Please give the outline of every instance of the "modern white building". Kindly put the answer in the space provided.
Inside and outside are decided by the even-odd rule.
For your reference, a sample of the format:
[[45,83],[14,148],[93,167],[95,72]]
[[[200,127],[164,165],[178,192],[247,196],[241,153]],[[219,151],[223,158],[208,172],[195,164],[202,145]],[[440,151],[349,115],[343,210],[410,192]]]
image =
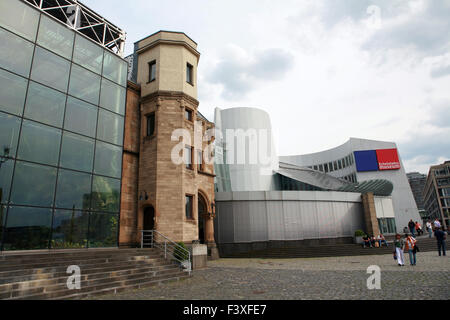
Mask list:
[[[352,241],[355,231],[360,229],[370,233],[392,234],[402,231],[410,219],[418,222],[420,217],[395,143],[352,138],[345,144],[330,150],[307,155],[277,156],[272,135],[272,128],[269,115],[265,111],[254,108],[232,108],[223,110],[218,108],[215,113],[216,135],[216,210],[217,216],[215,229],[216,240],[222,253],[267,247],[270,242],[321,243],[348,243]],[[367,200],[367,195],[371,195],[371,200]]]

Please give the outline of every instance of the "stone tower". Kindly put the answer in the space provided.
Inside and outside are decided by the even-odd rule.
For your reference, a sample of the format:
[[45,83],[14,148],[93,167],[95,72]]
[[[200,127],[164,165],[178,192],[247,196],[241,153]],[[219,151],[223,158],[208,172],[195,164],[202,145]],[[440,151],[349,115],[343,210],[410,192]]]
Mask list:
[[[182,241],[188,244],[196,240],[207,243],[209,248],[215,248],[213,219],[214,215],[214,168],[212,163],[207,162],[207,158],[211,156],[211,152],[207,149],[211,141],[203,141],[202,137],[214,128],[214,124],[210,122],[198,112],[197,87],[197,68],[200,56],[196,43],[183,33],[175,32],[161,31],[137,42],[135,46],[137,61],[137,83],[140,87],[140,110],[139,118],[140,126],[138,173],[137,192],[138,198],[136,226],[138,230],[153,228],[175,241]],[[177,159],[185,160],[181,164]]]

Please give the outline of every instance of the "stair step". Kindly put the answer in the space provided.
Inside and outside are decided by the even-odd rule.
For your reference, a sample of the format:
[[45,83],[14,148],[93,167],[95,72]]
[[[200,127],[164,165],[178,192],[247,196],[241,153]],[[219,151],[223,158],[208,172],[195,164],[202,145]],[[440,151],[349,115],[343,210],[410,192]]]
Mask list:
[[73,293],[74,290],[67,289],[45,293],[37,293],[24,296],[10,298],[6,300],[18,299],[23,300],[61,299],[72,299],[76,298],[79,299],[83,297],[88,297],[97,293],[101,292],[101,294],[114,293],[128,289],[145,287],[143,286],[157,284],[169,281],[177,281],[183,278],[189,277],[189,275],[183,271],[173,274],[169,277],[165,275],[154,277],[144,277],[136,279],[127,280],[105,283],[107,284],[96,285],[85,287],[82,286],[81,290],[75,290],[78,292]]
[[[173,265],[169,265],[152,267],[145,267],[131,268],[114,271],[106,271],[89,274],[81,274],[81,281],[90,281],[100,279],[106,279],[120,276],[141,274],[145,273],[152,274],[164,273],[173,270],[179,270],[179,266]],[[61,284],[66,284],[69,274],[55,274],[53,278],[43,279],[16,281],[0,285],[0,294],[18,290],[24,290],[36,287],[43,286],[47,287],[52,285]]]

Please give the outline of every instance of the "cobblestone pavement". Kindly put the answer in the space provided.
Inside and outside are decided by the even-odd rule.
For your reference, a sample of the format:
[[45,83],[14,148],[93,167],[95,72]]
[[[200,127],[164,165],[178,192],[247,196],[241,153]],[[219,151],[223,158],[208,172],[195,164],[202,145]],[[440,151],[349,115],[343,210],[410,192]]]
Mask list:
[[[417,266],[409,266],[399,267],[394,260],[392,255],[299,259],[223,259],[208,262],[208,269],[195,271],[193,276],[187,280],[165,284],[157,287],[130,291],[114,295],[101,296],[95,299],[148,300],[169,299],[182,300],[255,300],[272,299],[276,300],[327,299],[401,299],[439,299],[450,300],[450,257],[438,257],[436,252],[417,253]],[[381,270],[381,290],[367,290],[367,281],[368,277],[367,268],[372,265],[378,265]],[[407,253],[404,260],[409,261]]]

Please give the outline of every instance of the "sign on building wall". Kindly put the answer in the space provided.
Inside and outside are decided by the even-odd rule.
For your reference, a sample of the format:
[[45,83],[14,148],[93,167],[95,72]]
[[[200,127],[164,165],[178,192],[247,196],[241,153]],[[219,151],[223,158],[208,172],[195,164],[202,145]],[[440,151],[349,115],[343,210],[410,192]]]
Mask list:
[[378,150],[376,151],[377,155],[379,170],[396,170],[400,169],[400,163],[398,155],[397,149],[388,149],[384,150]]
[[380,150],[374,150],[356,151],[354,152],[356,167],[358,172],[377,171],[393,170],[397,170],[401,168],[399,159],[397,149],[384,149]]

